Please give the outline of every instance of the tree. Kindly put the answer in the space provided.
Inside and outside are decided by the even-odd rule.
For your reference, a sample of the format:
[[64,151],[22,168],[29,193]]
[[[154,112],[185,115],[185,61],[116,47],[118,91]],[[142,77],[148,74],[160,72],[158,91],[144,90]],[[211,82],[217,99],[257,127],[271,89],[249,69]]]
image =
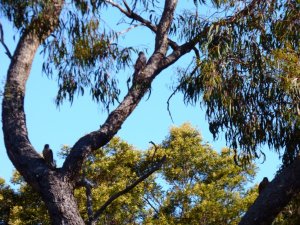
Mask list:
[[233,162],[234,152],[226,147],[219,153],[212,149],[208,143],[204,143],[199,132],[188,124],[184,124],[181,126],[172,128],[169,135],[163,142],[158,151],[158,154],[165,154],[167,158],[162,170],[158,174],[160,178],[160,183],[167,185],[159,195],[150,193],[145,197],[156,208],[150,218],[148,217],[144,224],[201,224],[205,225],[214,224],[224,225],[229,224],[233,225],[238,223],[245,212],[253,202],[257,196],[257,186],[250,189],[246,189],[246,184],[254,178],[256,168],[254,164],[249,164],[244,167],[239,167]]
[[[130,185],[132,181],[138,179],[140,174],[144,174],[144,168],[138,168],[143,156],[140,151],[136,150],[131,146],[125,142],[115,137],[105,146],[95,154],[90,156],[84,164],[81,173],[81,179],[78,184],[74,194],[78,205],[81,216],[87,224],[95,224],[98,219],[93,217],[95,213],[102,209],[98,216],[100,220],[99,224],[133,224],[138,218],[143,216],[143,210],[145,203],[143,200],[143,196],[149,182],[154,182],[152,178],[141,184],[133,190],[116,199],[108,208],[103,207],[111,197],[123,190],[125,186]],[[15,172],[12,181],[20,186],[17,191],[13,191],[3,184],[3,190],[0,192],[3,196],[1,200],[6,204],[1,205],[3,214],[0,219],[7,219],[7,224],[50,224],[50,220],[45,205],[38,193],[31,188],[17,172]],[[62,152],[63,158],[68,154],[69,148],[65,145]],[[144,165],[149,169],[151,167]]]
[[[299,81],[298,64],[294,63],[295,67],[284,67],[285,63],[289,58],[277,57],[278,49],[283,48],[286,56],[299,57],[299,2],[295,0],[246,1],[216,0],[209,1],[216,11],[215,17],[201,17],[200,8],[206,1],[194,1],[194,7],[177,14],[177,0],[166,0],[160,14],[159,5],[154,1],[133,1],[130,5],[126,2],[83,0],[66,2],[62,0],[34,1],[20,1],[0,0],[0,12],[8,18],[20,32],[20,38],[13,55],[5,48],[11,60],[5,87],[2,108],[3,132],[8,155],[16,168],[30,185],[40,194],[48,209],[53,224],[83,224],[73,193],[79,179],[82,166],[87,157],[111,140],[146,93],[150,90],[152,81],[165,69],[190,52],[194,53],[194,59],[187,68],[179,70],[179,82],[174,92],[183,91],[186,103],[196,103],[201,99],[205,106],[211,132],[216,136],[220,130],[225,129],[226,138],[231,147],[240,150],[239,154],[241,161],[248,161],[260,155],[256,148],[265,143],[278,150],[285,148],[285,154],[288,163],[278,176],[272,181],[245,215],[240,224],[269,224],[283,208],[300,190],[300,184],[296,178],[300,172],[300,161],[296,157],[299,147],[299,94],[298,89]],[[99,129],[84,136],[75,143],[61,168],[54,169],[48,168],[43,159],[29,142],[24,109],[25,86],[36,51],[42,44],[46,58],[43,68],[45,73],[58,75],[59,87],[57,98],[58,105],[66,98],[73,102],[74,93],[78,92],[83,94],[85,89],[90,89],[93,98],[109,110],[112,104],[119,104],[114,110],[109,112],[107,119]],[[101,25],[99,17],[105,5],[117,8],[126,17],[129,24],[144,26],[154,33],[154,48],[145,67],[134,74],[133,80],[138,80],[130,85],[128,92],[122,101],[118,99],[120,92],[117,85],[117,77],[113,75],[113,71],[119,72],[129,64],[133,48],[129,47],[123,48],[117,42],[118,33],[111,31]],[[4,36],[1,28],[1,43],[5,47]],[[141,8],[144,13],[138,13]]]
[[7,185],[5,185],[5,180],[1,178],[0,179],[0,204],[1,202],[0,209],[0,222],[5,225],[7,225],[8,224],[10,212],[13,210],[14,203],[16,202],[16,196],[13,190]]
[[[122,190],[123,186],[138,178],[140,173],[151,164],[165,155],[167,159],[162,169],[150,177],[130,192],[114,201],[100,216],[99,224],[200,224],[237,224],[242,215],[257,196],[257,186],[246,191],[245,184],[252,180],[255,174],[255,165],[250,164],[246,167],[239,167],[234,164],[232,151],[225,149],[219,154],[211,148],[208,143],[204,144],[199,132],[188,124],[184,124],[180,127],[173,127],[169,135],[162,144],[153,146],[146,151],[139,151],[120,139],[115,137],[104,147],[87,159],[81,172],[82,180],[82,187],[75,190],[75,197],[78,203],[81,216],[91,223],[93,213],[99,205],[104,205],[109,197]],[[45,206],[42,202],[40,197],[16,172],[13,177],[13,182],[20,185],[19,191],[13,192],[16,197],[14,201],[9,201],[11,195],[7,192],[3,193],[3,202],[10,202],[12,210],[7,216],[9,224],[35,224],[41,223],[46,224],[50,223]],[[69,147],[63,147],[63,156],[68,155]]]
[[2,200],[5,206],[9,202],[10,209],[5,216],[3,215],[0,216],[1,219],[5,220],[5,224],[24,225],[37,224],[42,223],[46,225],[51,224],[50,219],[47,212],[46,207],[39,194],[33,190],[33,188],[27,184],[18,172],[14,172],[12,180],[11,178],[12,183],[19,186],[18,190],[14,189],[10,189],[10,195],[6,192],[3,193],[3,198]]

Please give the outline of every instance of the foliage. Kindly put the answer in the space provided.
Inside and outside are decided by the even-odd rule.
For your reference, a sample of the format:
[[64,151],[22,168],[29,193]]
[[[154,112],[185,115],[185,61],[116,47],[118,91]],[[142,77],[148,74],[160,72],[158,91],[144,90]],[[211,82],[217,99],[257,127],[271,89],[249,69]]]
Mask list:
[[[186,103],[194,103],[201,101],[206,108],[206,112],[209,123],[210,130],[216,138],[219,131],[225,128],[227,141],[233,149],[241,149],[241,157],[249,161],[255,157],[259,157],[264,154],[257,151],[259,145],[266,144],[278,150],[285,148],[284,164],[291,163],[299,151],[300,136],[299,131],[299,101],[300,97],[299,88],[299,53],[299,30],[300,6],[299,1],[260,1],[260,3],[254,4],[241,16],[235,15],[226,19],[216,18],[212,21],[206,21],[198,22],[196,17],[193,22],[189,22],[189,14],[182,18],[182,37],[189,39],[196,39],[199,45],[199,51],[201,56],[194,60],[190,67],[179,69],[179,83],[175,90],[183,92]],[[235,11],[239,4],[228,5]],[[198,29],[191,29],[194,25]]]
[[[204,144],[200,133],[189,124],[184,124],[181,126],[172,128],[169,135],[161,145],[152,147],[147,151],[139,151],[119,138],[115,138],[107,145],[86,161],[81,176],[92,184],[92,210],[95,211],[106,202],[109,197],[118,192],[138,178],[153,163],[164,155],[167,159],[162,170],[134,188],[131,192],[116,199],[105,211],[101,216],[98,224],[197,224],[201,221],[201,224],[237,224],[241,216],[257,196],[256,186],[248,191],[245,187],[247,183],[253,179],[256,169],[252,163],[244,167],[240,167],[234,164],[232,150],[225,148],[219,153],[213,150],[208,143]],[[19,220],[24,224],[31,224],[40,222],[49,223],[45,207],[40,198],[24,181],[16,172],[13,181],[21,186],[17,193],[12,192],[18,199],[12,201],[10,217],[10,222],[17,224]],[[75,190],[75,195],[83,218],[87,221],[89,216],[88,214],[86,188],[83,186]],[[64,145],[63,151],[67,154],[68,148]],[[5,198],[9,198],[9,193],[4,193]]]
[[4,180],[1,184],[0,193],[1,198],[0,200],[1,204],[0,213],[0,221],[4,221],[4,224],[25,225],[37,224],[41,222],[46,225],[51,224],[47,213],[45,205],[42,200],[38,193],[33,190],[30,186],[26,184],[20,175],[16,172],[14,172],[12,183],[21,185],[17,191],[12,189],[8,186],[4,184]]
[[[259,157],[264,154],[257,150],[263,143],[278,150],[285,148],[284,161],[286,165],[292,162],[299,151],[299,97],[299,31],[300,3],[296,0],[277,0],[252,2],[245,8],[245,1],[220,0],[194,0],[194,7],[186,8],[176,15],[170,29],[170,36],[181,41],[194,43],[197,54],[189,67],[178,70],[178,84],[175,88],[175,92],[179,91],[183,92],[186,103],[195,103],[199,101],[205,106],[211,132],[216,138],[220,131],[226,128],[226,139],[232,148],[241,150],[241,159],[248,161],[255,157]],[[58,93],[56,99],[58,106],[66,98],[72,102],[76,93],[83,94],[87,88],[94,99],[107,109],[118,101],[120,93],[117,74],[131,64],[131,53],[138,50],[131,47],[121,47],[118,43],[119,34],[106,24],[100,15],[111,5],[111,1],[79,0],[81,1],[70,1],[63,10],[58,27],[45,42],[42,51],[46,58],[42,70],[51,77],[58,70]],[[1,11],[21,32],[46,9],[49,1],[18,1],[0,0]],[[160,21],[156,11],[161,5],[155,1],[139,1],[133,0],[131,4],[133,12],[141,13],[154,25]],[[207,5],[214,9],[213,17],[203,16],[199,8]],[[129,24],[140,21],[134,16]]]
[[5,180],[1,178],[0,179],[0,222],[3,222],[4,224],[8,224],[10,214],[16,201],[16,196],[14,192],[9,186],[5,184]]
[[298,194],[285,208],[278,216],[274,222],[273,221],[272,225],[282,225],[299,224],[300,222],[300,197]]
[[256,167],[251,163],[245,167],[240,167],[234,164],[232,150],[225,148],[219,153],[213,150],[208,143],[204,144],[199,132],[193,128],[188,123],[181,126],[172,128],[169,135],[161,145],[160,154],[165,154],[167,157],[167,162],[164,166],[160,176],[160,182],[167,187],[161,194],[160,198],[154,195],[149,194],[148,197],[152,202],[157,204],[156,199],[159,199],[159,206],[153,216],[152,220],[148,219],[153,224],[234,224],[238,224],[240,217],[249,207],[257,196],[256,188],[248,190],[245,188],[247,183],[252,180],[255,174]]
[[[130,145],[118,138],[113,138],[111,142],[87,160],[83,168],[83,173],[82,175],[92,183],[94,187],[92,191],[93,207],[93,211],[96,211],[101,206],[114,194],[122,190],[139,177],[139,173],[143,173],[138,164],[142,159],[142,155],[140,151],[136,150]],[[121,196],[114,201],[111,204],[100,217],[101,224],[132,224],[143,216],[145,203],[143,200],[143,196],[148,187],[149,183],[154,183],[153,178],[149,177],[146,181],[141,183],[129,193]],[[79,205],[84,218],[88,218],[86,203],[86,196],[83,189],[78,189],[75,194],[78,200]]]
[[[156,1],[134,0],[128,5],[126,1],[99,0],[59,1],[21,1],[0,0],[0,13],[12,22],[21,35],[9,68],[3,103],[3,127],[6,146],[11,159],[30,184],[37,187],[47,203],[53,199],[46,194],[49,188],[56,197],[59,185],[48,185],[52,177],[60,184],[65,184],[67,196],[73,197],[73,190],[84,160],[97,149],[104,146],[115,135],[146,93],[151,89],[151,83],[161,71],[172,65],[183,56],[193,50],[195,56],[188,68],[178,69],[178,82],[173,93],[183,92],[185,102],[194,104],[200,101],[205,108],[211,131],[216,139],[219,132],[225,129],[227,142],[235,150],[223,150],[223,158],[230,156],[250,164],[252,159],[265,154],[259,150],[260,145],[267,144],[278,151],[285,147],[283,158],[284,166],[288,166],[300,152],[299,91],[299,31],[300,5],[299,0],[240,1],[226,0],[194,0],[194,5],[180,11],[176,10],[177,1],[166,1],[161,14],[161,4]],[[75,94],[84,94],[87,88],[94,99],[102,104],[107,110],[119,100],[120,94],[118,73],[131,65],[131,53],[138,51],[130,46],[123,47],[118,43],[119,33],[108,26],[101,17],[107,6],[116,7],[126,18],[120,22],[133,27],[142,26],[151,30],[155,36],[154,52],[143,69],[132,73],[140,84],[128,81],[128,92],[124,99],[115,110],[111,112],[99,130],[89,133],[76,142],[66,159],[61,171],[53,174],[41,158],[29,143],[24,110],[25,87],[36,50],[42,45],[41,51],[46,59],[43,65],[43,71],[50,76],[57,74],[58,90],[56,102],[59,106],[66,97],[72,103]],[[191,182],[181,190],[181,182],[196,178],[205,184],[206,180],[194,171],[190,172],[193,168],[192,164],[177,161],[176,165],[182,166],[183,173],[177,168],[176,172],[165,170],[161,175],[172,188],[164,194],[156,184],[154,193],[160,193],[165,202],[156,211],[158,217],[166,211],[178,220],[189,218],[188,212],[205,201],[199,196],[182,198],[184,190],[196,192],[202,188]],[[156,162],[156,147],[154,147],[152,161],[149,154],[145,156],[141,154],[140,163],[134,162],[124,172],[132,172],[128,176],[124,174],[127,179],[137,178],[148,165]],[[63,200],[53,202],[54,209],[59,209],[57,214],[67,214],[74,215],[74,219],[83,224],[72,198]],[[221,191],[213,194],[221,199],[230,183],[226,181]],[[213,11],[209,16],[202,13],[201,7],[205,5]],[[9,55],[9,48],[5,45],[1,26],[1,43]],[[272,219],[277,212],[269,210],[270,214],[261,220]],[[115,183],[121,182],[121,186],[127,186],[127,182],[121,181],[117,175]],[[72,216],[59,215],[57,220],[63,220]],[[65,210],[69,202],[73,202],[70,212]],[[102,169],[111,175],[111,168],[106,168],[104,164]],[[161,146],[168,153],[167,141]],[[108,192],[113,191],[107,197],[118,190],[108,188]],[[113,159],[117,152],[107,155]],[[87,175],[82,171],[83,180]],[[245,171],[249,168],[243,163]],[[294,192],[286,194],[289,198]],[[19,140],[25,141],[19,146]],[[186,152],[179,152],[185,157]],[[41,177],[46,172],[49,176]],[[23,209],[16,209],[16,214]],[[217,208],[219,201],[212,209]],[[245,195],[241,190],[238,194]],[[281,191],[274,185],[276,191]],[[281,206],[287,203],[283,201]]]

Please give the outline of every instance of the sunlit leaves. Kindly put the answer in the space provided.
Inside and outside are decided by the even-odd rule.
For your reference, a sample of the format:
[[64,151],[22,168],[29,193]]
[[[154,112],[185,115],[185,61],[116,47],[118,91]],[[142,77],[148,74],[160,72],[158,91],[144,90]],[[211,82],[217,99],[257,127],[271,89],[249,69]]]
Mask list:
[[[95,184],[93,191],[93,195],[94,209],[95,211],[103,204],[114,194],[122,190],[133,182],[144,170],[140,168],[139,163],[142,159],[142,155],[141,152],[136,150],[130,145],[118,138],[114,138],[108,145],[98,151],[87,160],[83,168],[83,175]],[[114,221],[117,224],[132,224],[145,213],[144,211],[145,203],[143,200],[143,196],[148,187],[148,182],[153,182],[153,178],[148,178],[148,180],[140,184],[129,193],[116,199],[106,210],[104,214],[101,216],[100,221],[107,221],[107,223]],[[75,193],[79,202],[81,210],[85,218],[87,217],[86,212],[86,197],[84,194],[82,188]]]
[[4,197],[1,199],[0,197],[0,222],[4,222],[4,224],[20,224],[24,225],[37,224],[42,221],[44,225],[50,224],[50,222],[46,209],[45,205],[42,200],[38,193],[34,191],[31,187],[27,185],[22,177],[15,171],[14,176],[13,184],[19,184],[18,190],[13,189],[3,183],[0,183],[0,196]]
[[[240,167],[233,163],[233,150],[225,148],[218,154],[208,143],[204,143],[199,132],[188,123],[181,126],[171,128],[170,133],[161,144],[153,144],[147,151],[140,151],[135,149],[130,145],[119,138],[114,138],[109,144],[98,150],[86,160],[80,175],[92,184],[92,204],[94,212],[113,195],[128,186],[164,156],[166,156],[166,161],[161,169],[141,183],[128,193],[119,197],[108,206],[97,224],[134,224],[134,223],[151,225],[158,224],[197,224],[201,221],[206,224],[237,224],[241,215],[253,201],[257,194],[256,189],[247,190],[245,186],[255,175],[255,167],[252,163],[244,167]],[[12,190],[0,179],[0,207],[0,217],[14,224],[36,224],[42,222],[49,225],[49,220],[45,207],[40,198],[25,182],[19,174],[14,173],[14,183],[18,183],[20,187],[16,192]],[[88,218],[86,200],[86,191],[85,186],[75,189],[75,194],[81,214],[86,221]],[[63,146],[61,154],[64,158],[69,152],[69,147]]]
[[255,176],[255,165],[249,165],[243,168],[234,164],[233,159],[233,152],[228,149],[223,149],[220,154],[213,150],[208,143],[203,143],[202,138],[198,131],[193,128],[188,124],[184,124],[180,127],[172,127],[170,134],[164,141],[160,147],[159,152],[167,156],[167,160],[161,173],[163,182],[166,186],[167,191],[163,195],[163,199],[161,199],[159,211],[153,218],[151,224],[237,224],[241,215],[253,201],[257,195],[254,190],[246,191],[245,184]]

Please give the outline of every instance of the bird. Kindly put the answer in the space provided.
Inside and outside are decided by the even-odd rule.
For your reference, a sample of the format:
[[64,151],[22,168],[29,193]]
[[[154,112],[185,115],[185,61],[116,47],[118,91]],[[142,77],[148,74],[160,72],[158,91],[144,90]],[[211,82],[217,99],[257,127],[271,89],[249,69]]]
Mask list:
[[146,66],[147,60],[147,59],[144,52],[140,51],[138,55],[138,57],[134,66],[135,72],[134,70],[133,79],[133,84],[139,83],[138,82],[140,77],[139,74],[142,69]]
[[269,181],[267,177],[264,177],[262,181],[260,183],[258,187],[258,191],[260,195],[262,192],[266,187],[269,183]]
[[54,168],[55,166],[55,164],[53,158],[53,153],[51,149],[49,148],[49,144],[45,144],[43,151],[42,150],[43,157],[46,163],[49,167]]
[[138,55],[138,57],[134,66],[135,70],[135,72],[139,72],[140,70],[146,66],[147,59],[144,52],[142,51],[140,51]]

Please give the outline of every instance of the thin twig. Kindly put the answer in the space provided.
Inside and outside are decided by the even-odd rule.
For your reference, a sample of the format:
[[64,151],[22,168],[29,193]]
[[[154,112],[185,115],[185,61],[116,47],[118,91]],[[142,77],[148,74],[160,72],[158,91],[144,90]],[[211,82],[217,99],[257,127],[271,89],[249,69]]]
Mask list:
[[154,146],[154,153],[153,153],[151,161],[154,162],[154,158],[158,148],[156,144],[152,141],[148,142]]
[[149,205],[156,213],[158,216],[159,212],[155,207],[150,201],[148,198],[144,197],[143,198]]
[[114,37],[110,40],[108,41],[111,43],[115,40],[117,36],[120,36],[126,33],[135,28],[139,26],[141,26],[141,24],[137,24],[133,25],[124,30],[120,31],[116,33],[116,37]]

